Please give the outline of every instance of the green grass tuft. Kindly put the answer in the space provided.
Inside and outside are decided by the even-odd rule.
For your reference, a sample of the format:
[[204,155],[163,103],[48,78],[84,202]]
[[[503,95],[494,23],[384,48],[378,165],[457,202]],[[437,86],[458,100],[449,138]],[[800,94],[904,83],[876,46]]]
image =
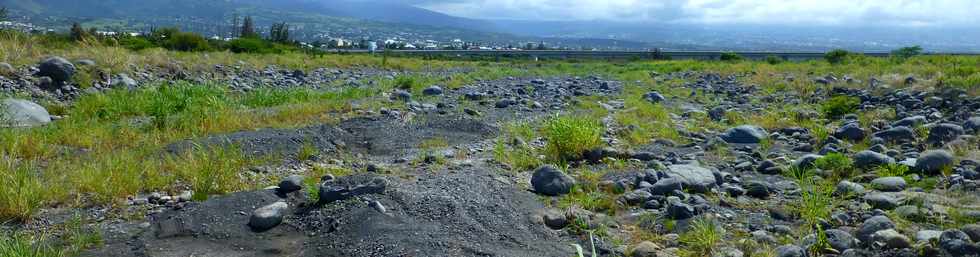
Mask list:
[[602,144],[601,136],[604,130],[603,126],[599,121],[583,117],[573,116],[564,116],[557,115],[545,120],[542,129],[542,134],[547,142],[545,148],[545,152],[551,162],[558,163],[564,163],[570,160],[577,160],[588,150],[596,148]]

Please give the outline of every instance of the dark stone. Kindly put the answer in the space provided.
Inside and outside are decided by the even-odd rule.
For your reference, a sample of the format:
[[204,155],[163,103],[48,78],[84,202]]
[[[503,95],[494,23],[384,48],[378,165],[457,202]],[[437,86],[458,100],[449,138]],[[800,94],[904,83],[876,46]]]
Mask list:
[[542,165],[535,170],[531,178],[531,184],[535,192],[543,195],[554,196],[568,194],[575,183],[574,179],[564,173],[554,166],[550,165]]

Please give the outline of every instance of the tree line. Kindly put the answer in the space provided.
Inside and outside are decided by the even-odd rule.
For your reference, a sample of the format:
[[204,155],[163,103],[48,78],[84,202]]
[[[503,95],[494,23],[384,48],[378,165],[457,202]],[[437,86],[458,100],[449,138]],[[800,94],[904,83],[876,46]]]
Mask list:
[[[233,38],[229,39],[217,37],[213,38],[208,38],[198,33],[186,31],[182,31],[177,27],[151,28],[148,33],[133,34],[118,32],[105,32],[99,31],[92,27],[86,29],[79,23],[73,23],[67,34],[53,34],[39,35],[47,37],[51,40],[59,40],[77,42],[99,42],[109,45],[115,45],[138,51],[151,48],[161,48],[178,51],[229,51],[239,53],[279,53],[302,50],[299,42],[290,39],[290,25],[284,22],[272,24],[267,37],[263,37],[256,28],[254,17],[247,16],[239,22],[237,16],[234,23]],[[1,9],[0,14],[5,15],[7,10]]]

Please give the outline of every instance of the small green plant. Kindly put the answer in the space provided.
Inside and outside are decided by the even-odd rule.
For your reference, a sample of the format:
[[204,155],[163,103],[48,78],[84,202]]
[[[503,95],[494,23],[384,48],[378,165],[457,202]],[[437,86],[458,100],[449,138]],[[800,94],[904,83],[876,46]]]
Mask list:
[[883,165],[879,166],[875,169],[875,173],[880,177],[904,177],[909,170],[909,167],[903,164],[893,163]]
[[836,49],[826,53],[824,57],[829,63],[834,64],[842,64],[851,53],[848,51],[841,49]]
[[824,170],[831,171],[833,175],[837,178],[844,179],[851,177],[853,172],[853,161],[848,157],[844,154],[840,153],[829,153],[823,157],[818,159],[814,163],[815,167]]
[[312,160],[314,158],[319,154],[319,149],[312,142],[308,140],[308,141],[301,145],[297,153],[297,160],[302,161]]
[[717,245],[721,240],[724,232],[713,219],[705,217],[700,217],[693,220],[690,225],[690,230],[682,234],[679,239],[681,243],[688,247],[685,249],[689,256],[711,256]]
[[398,76],[397,78],[396,76],[394,83],[395,87],[399,89],[408,90],[413,88],[416,87],[417,83],[418,83],[415,78],[416,77],[408,76]]
[[860,99],[854,97],[841,95],[833,97],[828,100],[821,105],[821,110],[826,117],[831,118],[838,118],[844,115],[848,114],[853,113],[857,110],[861,103]]
[[811,256],[819,256],[823,253],[830,249],[833,249],[830,243],[829,239],[821,226],[815,226],[814,230],[815,240],[813,244],[809,247],[808,251]]
[[0,232],[0,256],[8,257],[50,257],[67,256],[66,252],[53,246],[43,244],[28,235]]
[[570,160],[577,160],[588,150],[594,149],[602,144],[601,138],[604,128],[600,122],[596,120],[577,116],[562,116],[556,115],[546,120],[542,128],[542,133],[547,143],[545,149],[546,154],[554,163],[564,163]]

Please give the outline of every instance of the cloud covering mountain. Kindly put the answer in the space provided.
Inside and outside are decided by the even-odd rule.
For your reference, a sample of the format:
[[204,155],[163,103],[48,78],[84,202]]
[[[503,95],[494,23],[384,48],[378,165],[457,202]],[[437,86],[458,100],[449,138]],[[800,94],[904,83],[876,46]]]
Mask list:
[[973,0],[784,0],[777,1],[763,0],[546,0],[389,0],[393,2],[406,3],[453,15],[471,18],[537,20],[596,20],[706,24],[754,24],[860,26],[976,26],[980,23],[980,6]]

